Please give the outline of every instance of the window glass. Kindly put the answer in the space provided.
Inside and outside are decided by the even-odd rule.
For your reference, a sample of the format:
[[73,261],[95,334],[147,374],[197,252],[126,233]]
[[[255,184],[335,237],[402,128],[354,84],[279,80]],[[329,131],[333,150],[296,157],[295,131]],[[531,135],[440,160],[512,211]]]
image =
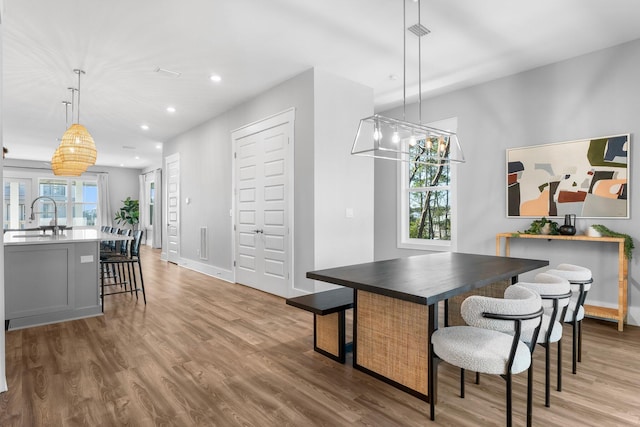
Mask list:
[[27,184],[25,181],[12,179],[4,179],[4,204],[3,227],[5,229],[24,229],[26,224],[27,211],[26,200]]
[[71,198],[73,217],[73,226],[95,226],[97,217],[97,195],[98,191],[96,182],[86,181],[71,181]]
[[425,160],[425,154],[429,150],[435,153],[442,141],[434,138],[430,141],[422,141],[409,149],[410,161],[408,165],[408,184],[404,191],[407,191],[409,223],[408,231],[410,239],[451,240],[451,225],[450,216],[451,210],[449,193],[450,175],[450,166],[418,163]]
[[155,197],[155,183],[151,181],[149,188],[149,225],[153,226],[154,211]]
[[[399,248],[434,250],[455,250],[455,197],[453,184],[455,180],[455,167],[448,164],[425,164],[427,162],[433,163],[433,159],[449,157],[450,144],[447,136],[419,140],[417,144],[409,139],[401,142],[404,146],[403,151],[407,153],[404,161],[398,163],[399,180],[398,227],[397,243]],[[455,132],[457,128],[457,118],[444,120],[429,126],[441,129],[447,129]]]

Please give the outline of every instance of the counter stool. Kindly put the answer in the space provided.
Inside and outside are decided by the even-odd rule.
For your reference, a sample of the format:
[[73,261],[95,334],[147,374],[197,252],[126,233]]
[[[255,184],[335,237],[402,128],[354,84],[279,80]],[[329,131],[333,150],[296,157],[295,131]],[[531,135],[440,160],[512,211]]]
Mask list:
[[[109,268],[116,269],[127,275],[126,283],[130,286],[128,291],[125,284],[125,290],[115,292],[105,293],[105,276],[103,275],[101,286],[101,294],[103,298],[103,310],[104,308],[104,296],[125,293],[131,293],[135,292],[136,298],[138,300],[138,292],[141,291],[146,306],[146,296],[140,258],[140,246],[143,233],[142,230],[133,231],[133,240],[130,245],[128,254],[117,254],[101,259],[101,264],[104,271],[108,271]],[[140,279],[140,282],[137,281],[137,275]],[[136,274],[136,265],[138,271]]]
[[[552,343],[557,343],[558,350],[557,371],[557,390],[561,392],[561,378],[562,368],[561,353],[562,323],[565,316],[571,295],[570,283],[562,277],[546,273],[540,273],[535,276],[535,282],[518,282],[517,285],[524,287],[538,293],[541,297],[544,311],[542,322],[538,336],[537,343],[545,348],[545,406],[550,407],[550,348]],[[522,331],[521,340],[527,343],[531,342],[533,334],[532,330]]]
[[573,374],[577,374],[577,362],[581,362],[582,348],[582,321],[585,315],[584,306],[585,299],[593,281],[591,269],[576,265],[563,263],[558,265],[555,269],[546,270],[546,273],[562,277],[569,281],[571,288],[572,294],[566,314],[563,321],[572,325],[573,332],[572,361],[572,370]]

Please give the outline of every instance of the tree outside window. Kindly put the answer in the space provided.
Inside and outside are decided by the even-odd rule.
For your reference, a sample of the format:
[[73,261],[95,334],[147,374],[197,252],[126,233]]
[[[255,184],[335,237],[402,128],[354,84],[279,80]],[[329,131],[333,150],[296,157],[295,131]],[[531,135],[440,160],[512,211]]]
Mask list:
[[[456,207],[455,180],[456,166],[432,160],[436,158],[447,158],[451,156],[458,156],[457,152],[448,152],[452,149],[447,137],[436,137],[427,139],[423,139],[413,146],[409,139],[400,142],[405,157],[398,164],[398,209],[397,242],[398,248],[429,250],[456,250]],[[428,124],[428,126],[453,132],[457,131],[457,118],[452,118]]]
[[[409,222],[409,239],[446,240],[451,240],[450,168],[444,161],[437,165],[419,163],[426,160],[427,151],[431,150],[433,154],[442,147],[438,144],[447,141],[439,141],[435,137],[423,144],[417,144],[409,149],[408,182],[406,189],[407,195]],[[448,152],[444,152],[444,157],[448,156]],[[449,149],[447,143],[445,150]]]

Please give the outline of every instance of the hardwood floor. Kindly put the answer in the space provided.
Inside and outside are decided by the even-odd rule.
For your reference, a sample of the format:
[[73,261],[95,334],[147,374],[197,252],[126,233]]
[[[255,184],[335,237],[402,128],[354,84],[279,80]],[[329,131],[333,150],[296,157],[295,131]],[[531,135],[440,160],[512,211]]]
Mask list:
[[[480,386],[472,383],[473,375],[467,375],[466,399],[459,399],[459,371],[443,363],[439,369],[439,396],[435,423],[428,420],[428,404],[352,368],[350,354],[344,366],[313,351],[313,315],[285,304],[283,299],[239,285],[233,285],[159,260],[159,251],[143,250],[143,263],[148,304],[127,295],[108,296],[104,316],[6,333],[7,372],[9,391],[0,395],[0,426],[197,426],[475,426],[504,425],[504,380],[494,376],[483,375]],[[624,333],[617,332],[615,324],[589,319],[585,320],[583,359],[576,376],[571,374],[570,353],[571,327],[565,328],[563,392],[552,391],[551,408],[544,408],[544,350],[539,346],[535,353],[534,426],[640,426],[640,328],[626,326]],[[525,425],[525,375],[517,375],[514,386],[514,425]]]

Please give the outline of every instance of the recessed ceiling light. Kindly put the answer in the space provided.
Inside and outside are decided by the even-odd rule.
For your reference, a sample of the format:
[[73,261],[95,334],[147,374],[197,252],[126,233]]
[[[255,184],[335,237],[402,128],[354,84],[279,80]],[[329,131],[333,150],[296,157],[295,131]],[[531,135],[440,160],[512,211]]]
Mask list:
[[145,130],[149,130],[149,126],[145,124],[141,125],[140,126],[141,129],[147,131]]
[[156,144],[156,149],[162,149],[162,144],[160,143],[158,144]]
[[139,156],[135,156],[135,160],[139,160],[141,158]]
[[122,163],[121,162],[120,167],[124,167],[124,164]]
[[210,80],[214,82],[220,82],[221,80],[221,76],[215,74],[211,74],[213,75],[210,75]]
[[175,107],[170,106],[166,108],[166,111],[170,113],[175,113],[176,111]]

